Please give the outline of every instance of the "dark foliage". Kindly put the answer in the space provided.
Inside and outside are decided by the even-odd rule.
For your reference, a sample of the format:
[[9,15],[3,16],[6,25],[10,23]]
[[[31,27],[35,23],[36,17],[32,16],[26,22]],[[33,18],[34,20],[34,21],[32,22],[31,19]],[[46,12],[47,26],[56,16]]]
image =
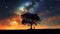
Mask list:
[[23,24],[30,24],[31,27],[34,23],[35,25],[40,22],[37,22],[42,20],[37,16],[39,15],[36,14],[27,13],[20,16],[23,18],[22,23]]

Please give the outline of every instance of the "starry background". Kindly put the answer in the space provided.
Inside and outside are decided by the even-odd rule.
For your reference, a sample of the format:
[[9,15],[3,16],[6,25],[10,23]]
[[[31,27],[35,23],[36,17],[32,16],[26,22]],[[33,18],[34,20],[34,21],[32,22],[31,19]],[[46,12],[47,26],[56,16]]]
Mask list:
[[[51,25],[60,25],[60,0],[40,0],[40,1],[39,0],[35,0],[35,1],[39,1],[38,5],[37,6],[35,6],[35,9],[34,9],[35,11],[32,12],[30,13],[37,13],[41,19],[42,21],[41,21],[41,25],[49,25],[50,27]],[[0,0],[0,20],[6,18],[12,15],[14,15],[14,12],[18,10],[18,7],[20,7],[20,5],[22,5],[22,2],[24,4],[25,1],[27,2],[27,1],[32,1],[32,0]],[[37,7],[38,6],[38,7]],[[34,7],[33,8],[34,8]]]

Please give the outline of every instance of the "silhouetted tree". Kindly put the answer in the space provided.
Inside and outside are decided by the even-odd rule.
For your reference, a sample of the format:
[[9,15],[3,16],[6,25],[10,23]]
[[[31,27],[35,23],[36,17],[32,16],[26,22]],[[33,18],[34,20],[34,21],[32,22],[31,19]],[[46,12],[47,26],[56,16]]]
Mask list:
[[22,19],[23,17],[22,24],[26,24],[24,25],[29,24],[30,24],[31,28],[29,29],[32,29],[32,26],[33,24],[38,25],[36,24],[40,22],[37,21],[41,21],[39,17],[38,18],[37,14],[26,13],[26,14],[21,15]]
[[[30,2],[33,4],[29,4],[31,5],[25,7],[26,10],[28,10],[28,12],[24,14],[21,15],[22,19],[23,17],[22,24],[30,24],[31,28],[29,29],[32,29],[32,25],[35,24],[35,25],[40,22],[37,21],[41,21],[37,14],[33,14],[29,13],[29,11],[32,7],[38,3],[39,3],[40,0],[35,1],[37,0],[35,0]],[[37,3],[36,4],[36,2],[37,2]]]

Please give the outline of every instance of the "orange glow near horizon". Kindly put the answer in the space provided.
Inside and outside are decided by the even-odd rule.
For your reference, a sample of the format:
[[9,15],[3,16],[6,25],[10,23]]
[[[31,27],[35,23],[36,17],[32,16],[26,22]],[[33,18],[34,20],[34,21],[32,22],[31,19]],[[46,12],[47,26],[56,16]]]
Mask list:
[[[31,27],[27,25],[29,24],[25,25],[21,24],[22,18],[18,15],[13,15],[15,16],[11,16],[7,18],[0,21],[0,30],[25,30],[30,28]],[[41,25],[40,26],[39,24],[35,26],[34,24],[32,28],[34,29],[50,29],[48,28],[52,29],[56,29],[55,28],[59,29],[60,27],[60,25],[55,26],[51,26]],[[52,19],[53,18],[49,19],[51,18],[46,19],[48,22],[48,19],[50,23],[50,21],[55,19],[55,17]],[[57,16],[56,17],[59,19]],[[60,17],[60,16],[59,15],[59,17]],[[35,27],[36,28],[34,28],[34,27]]]
[[[1,24],[0,22],[1,26],[0,24],[0,29],[5,30],[19,30],[17,29],[21,30],[19,29],[24,30],[30,28],[26,25],[22,25],[21,22],[22,19],[18,16],[13,16],[11,17],[10,17],[1,21],[0,20]],[[3,22],[9,23],[7,25],[3,25],[2,22],[5,23]]]

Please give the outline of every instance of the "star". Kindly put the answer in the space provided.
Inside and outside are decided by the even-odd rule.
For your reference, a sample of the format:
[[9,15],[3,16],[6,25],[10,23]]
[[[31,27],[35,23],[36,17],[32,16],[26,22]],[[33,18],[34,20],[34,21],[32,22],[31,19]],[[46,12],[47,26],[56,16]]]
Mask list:
[[4,8],[9,8],[7,6]]

